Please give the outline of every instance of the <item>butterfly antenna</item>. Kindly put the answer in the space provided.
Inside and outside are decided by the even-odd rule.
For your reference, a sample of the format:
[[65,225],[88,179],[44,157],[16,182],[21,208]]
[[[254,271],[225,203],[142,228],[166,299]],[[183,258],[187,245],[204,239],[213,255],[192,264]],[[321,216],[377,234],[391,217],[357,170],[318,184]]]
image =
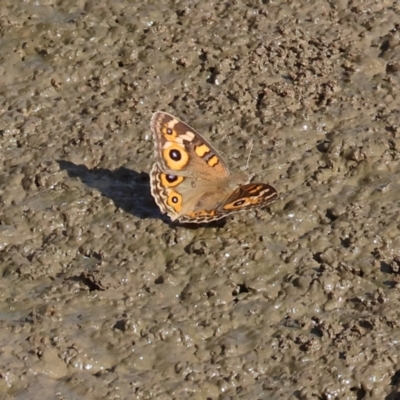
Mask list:
[[289,164],[289,162],[286,162],[282,164],[277,164],[273,166],[263,169],[253,174],[253,178],[256,175],[258,175],[263,172],[277,168],[280,168],[285,166]]
[[254,140],[251,140],[250,149],[247,161],[245,168],[247,170],[249,168],[249,164],[251,155],[254,145]]

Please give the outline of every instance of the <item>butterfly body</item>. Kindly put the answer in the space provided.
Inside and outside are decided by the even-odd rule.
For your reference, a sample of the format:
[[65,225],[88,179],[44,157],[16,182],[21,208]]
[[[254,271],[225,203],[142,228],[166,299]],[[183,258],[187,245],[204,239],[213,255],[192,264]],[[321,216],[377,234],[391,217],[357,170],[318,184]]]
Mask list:
[[177,118],[167,113],[158,111],[152,116],[151,125],[155,143],[155,162],[150,174],[151,192],[162,213],[167,214],[172,220],[176,220],[182,223],[205,223],[220,219],[234,212],[262,206],[275,200],[278,195],[276,191],[272,186],[262,183],[248,183],[249,179],[243,174],[232,174],[224,160],[212,146],[195,130]]

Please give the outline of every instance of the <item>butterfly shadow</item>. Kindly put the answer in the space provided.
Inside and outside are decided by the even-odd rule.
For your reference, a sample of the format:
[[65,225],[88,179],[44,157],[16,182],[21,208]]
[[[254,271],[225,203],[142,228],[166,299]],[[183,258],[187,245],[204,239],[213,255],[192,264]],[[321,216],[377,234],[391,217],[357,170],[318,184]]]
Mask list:
[[70,178],[78,178],[87,186],[97,190],[105,197],[109,198],[114,202],[115,206],[139,218],[158,218],[164,220],[164,216],[160,212],[151,195],[149,181],[149,175],[144,172],[138,172],[122,167],[115,170],[111,170],[103,168],[96,168],[90,169],[83,165],[78,165],[69,161],[61,160],[57,160],[61,170],[65,170]]
[[116,207],[141,219],[150,218],[160,219],[172,227],[182,226],[191,229],[197,229],[201,227],[221,227],[225,224],[225,220],[221,220],[206,224],[191,224],[187,223],[183,224],[171,221],[167,216],[161,213],[152,196],[150,190],[149,175],[144,172],[139,172],[122,167],[112,171],[104,168],[96,168],[90,169],[83,165],[78,165],[69,161],[61,160],[57,160],[61,170],[65,170],[70,178],[79,178],[86,186],[98,190],[103,196],[112,200]]

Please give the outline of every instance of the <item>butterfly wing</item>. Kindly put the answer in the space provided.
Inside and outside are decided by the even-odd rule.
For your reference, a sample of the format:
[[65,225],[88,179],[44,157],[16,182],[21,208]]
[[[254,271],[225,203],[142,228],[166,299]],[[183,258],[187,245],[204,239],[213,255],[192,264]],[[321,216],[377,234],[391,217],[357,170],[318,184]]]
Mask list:
[[238,186],[235,190],[229,192],[219,191],[220,186],[213,187],[212,185],[198,184],[194,186],[190,183],[190,179],[185,177],[167,174],[161,170],[158,164],[154,164],[150,174],[151,184],[151,192],[161,212],[167,214],[173,221],[177,220],[182,223],[205,223],[217,220],[225,217],[230,214],[235,212],[263,206],[268,204],[276,200],[278,196],[277,192],[272,186],[262,183],[247,184]]
[[[217,207],[224,198],[224,192],[219,192],[218,187],[213,181],[202,180],[194,182],[192,178],[167,173],[163,171],[157,163],[155,163],[150,173],[150,179],[151,193],[161,212],[168,215],[174,221],[197,223],[203,222],[207,222],[224,217],[215,218]],[[201,216],[201,220],[197,219]]]
[[262,183],[248,183],[250,184],[241,185],[235,189],[232,193],[217,209],[227,213],[234,212],[240,210],[244,210],[269,204],[277,199],[279,193],[272,186]]
[[168,113],[158,111],[153,114],[151,121],[151,129],[153,133],[155,144],[155,156],[156,162],[164,172],[181,176],[191,177],[199,180],[204,179],[211,180],[226,177],[230,175],[229,168],[223,159],[208,141],[199,133],[194,129],[182,121]]

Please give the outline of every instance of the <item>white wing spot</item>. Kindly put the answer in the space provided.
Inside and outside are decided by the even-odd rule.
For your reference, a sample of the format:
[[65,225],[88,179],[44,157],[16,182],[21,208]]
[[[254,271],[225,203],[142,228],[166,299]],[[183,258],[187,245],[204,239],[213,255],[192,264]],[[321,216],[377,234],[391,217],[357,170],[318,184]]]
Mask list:
[[195,134],[194,133],[190,131],[185,131],[187,132],[183,135],[180,135],[180,139],[181,137],[182,139],[190,142],[195,138]]
[[180,122],[176,119],[173,119],[167,123],[167,127],[171,129],[173,129],[177,123],[178,123]]

